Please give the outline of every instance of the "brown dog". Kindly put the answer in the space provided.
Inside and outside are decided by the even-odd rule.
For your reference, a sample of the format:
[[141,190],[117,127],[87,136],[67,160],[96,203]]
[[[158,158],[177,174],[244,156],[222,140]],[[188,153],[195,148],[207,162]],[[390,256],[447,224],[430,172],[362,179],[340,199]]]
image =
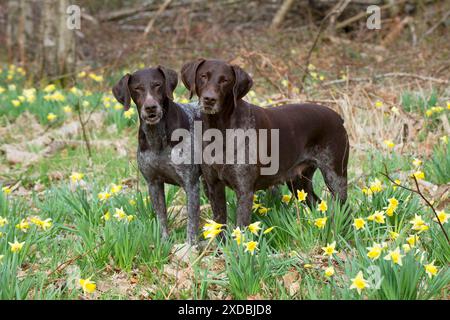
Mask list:
[[[202,173],[207,185],[207,190],[214,214],[214,218],[217,222],[226,223],[225,185],[236,191],[238,203],[237,214],[237,225],[246,226],[250,223],[254,192],[281,183],[287,183],[292,192],[303,189],[308,193],[307,202],[311,207],[318,199],[313,190],[312,177],[317,168],[322,172],[325,182],[332,194],[344,202],[347,196],[347,166],[349,151],[348,137],[341,117],[335,112],[327,107],[311,104],[292,104],[266,109],[248,103],[242,99],[254,84],[251,78],[243,69],[220,60],[199,60],[185,64],[181,70],[183,83],[192,94],[197,94],[202,114],[203,130],[218,129],[225,135],[227,129],[279,129],[279,170],[273,175],[262,175],[260,170],[264,167],[259,160],[256,164],[202,164]],[[250,146],[246,142],[245,149]]]
[[172,161],[172,150],[175,144],[171,138],[173,131],[182,128],[191,131],[195,120],[200,117],[200,111],[194,106],[175,103],[173,99],[173,94],[178,82],[178,77],[176,71],[160,66],[139,70],[133,73],[124,75],[113,89],[114,96],[127,110],[131,104],[131,99],[135,102],[139,116],[139,141],[137,153],[138,166],[147,182],[153,208],[157,215],[161,229],[161,233],[164,238],[169,237],[164,187],[165,183],[181,186],[186,191],[187,199],[188,222],[187,231],[187,240],[189,244],[196,244],[199,222],[199,190],[200,164],[179,164]]

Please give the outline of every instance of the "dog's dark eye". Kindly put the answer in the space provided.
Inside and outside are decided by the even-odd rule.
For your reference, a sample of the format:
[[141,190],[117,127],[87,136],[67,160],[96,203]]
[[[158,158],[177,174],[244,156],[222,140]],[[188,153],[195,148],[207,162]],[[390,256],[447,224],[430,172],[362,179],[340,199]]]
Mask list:
[[221,79],[220,79],[219,83],[224,84],[228,82],[228,79],[223,78]]
[[145,89],[142,87],[136,87],[134,90],[139,93],[141,93],[145,92]]
[[206,80],[207,79],[207,75],[205,74],[203,74],[200,76],[202,80]]
[[155,83],[153,84],[154,88],[158,88],[161,87],[161,83]]

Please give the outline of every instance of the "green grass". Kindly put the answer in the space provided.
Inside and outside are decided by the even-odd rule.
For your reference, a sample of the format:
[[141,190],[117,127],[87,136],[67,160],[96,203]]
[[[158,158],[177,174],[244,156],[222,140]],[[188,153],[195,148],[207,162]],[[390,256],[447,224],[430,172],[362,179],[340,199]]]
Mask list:
[[[5,68],[0,76],[0,84],[5,90],[0,96],[0,126],[6,127],[26,111],[32,114],[42,127],[51,130],[76,119],[77,100],[90,102],[82,110],[84,116],[93,110],[105,115],[104,127],[88,130],[91,141],[127,139],[127,156],[119,156],[113,147],[96,147],[90,159],[84,145],[67,147],[29,166],[17,165],[0,177],[1,187],[11,187],[20,182],[12,192],[0,191],[0,268],[0,299],[76,299],[82,297],[96,299],[116,299],[139,298],[164,299],[171,298],[215,299],[256,297],[270,299],[448,299],[450,279],[449,261],[450,253],[449,245],[432,212],[417,195],[395,186],[382,175],[385,166],[395,179],[409,187],[414,186],[409,174],[422,169],[428,182],[439,185],[448,183],[450,162],[448,146],[444,141],[437,141],[430,156],[419,156],[412,152],[364,152],[351,159],[350,169],[349,200],[344,206],[332,200],[319,173],[314,176],[315,191],[327,202],[328,208],[324,213],[295,200],[281,201],[282,195],[290,195],[287,186],[281,186],[277,192],[258,191],[256,202],[270,211],[263,216],[255,209],[251,222],[260,222],[261,230],[255,234],[243,229],[244,238],[239,245],[232,235],[235,221],[236,196],[227,188],[228,226],[221,241],[215,239],[210,242],[204,255],[194,264],[177,260],[175,246],[185,242],[186,217],[176,213],[169,215],[170,239],[162,241],[158,222],[152,209],[142,177],[138,181],[135,157],[137,122],[136,113],[128,120],[108,92],[103,94],[99,84],[88,79],[76,84],[82,95],[56,88],[65,97],[65,101],[46,101],[44,88],[37,88],[34,102],[25,101],[16,108],[11,101],[23,96],[23,88],[27,88],[26,79],[16,72],[10,81],[5,78],[11,71]],[[402,106],[407,111],[424,118],[429,108],[441,102],[435,92],[426,98],[407,91],[402,96]],[[185,204],[184,193],[174,186],[166,186],[166,202],[168,207]],[[392,217],[385,215],[383,224],[368,220],[375,212],[385,210],[391,197],[399,201]],[[360,294],[349,286],[360,270],[370,286]],[[84,293],[77,282],[88,278],[97,283],[97,290],[93,293]],[[372,260],[366,254],[374,242],[384,246],[378,259]],[[383,258],[398,247],[402,256],[402,266]],[[412,221],[416,215],[422,217],[429,229],[422,232],[413,229]],[[434,133],[439,123],[437,118],[432,118],[422,134]],[[337,252],[330,256],[324,255],[322,248],[335,241]],[[425,265],[434,262],[439,272],[431,277],[426,273]],[[409,251],[404,247],[411,235],[417,235],[419,239]],[[363,218],[366,223],[364,229],[356,230],[353,224],[355,218]],[[0,137],[0,143],[15,143],[19,137],[7,135]],[[11,252],[10,243],[16,241],[25,243],[19,252]],[[248,241],[259,242],[253,255],[245,250]],[[186,90],[179,85],[175,98],[184,102]],[[82,181],[71,182],[71,172],[83,172]],[[112,196],[105,201],[99,200],[98,193],[107,191]],[[367,192],[376,179],[380,181],[381,189]],[[36,222],[51,219],[51,226],[44,229]],[[324,269],[332,266],[336,273],[331,277],[325,276]],[[121,190],[113,195],[111,184],[123,185]],[[317,227],[317,219],[327,217],[324,228]],[[411,163],[418,156],[424,163],[418,167]],[[46,118],[50,112],[58,116],[53,122]],[[28,228],[19,229],[15,226],[28,221]],[[72,113],[64,112],[63,106],[72,106]],[[445,232],[450,233],[450,222],[444,224]],[[210,218],[208,210],[201,213],[203,218]],[[201,203],[208,204],[206,197],[202,193]],[[392,238],[392,230],[399,234],[396,240]],[[275,228],[266,235],[262,232],[271,227]],[[125,217],[115,216],[123,210]],[[82,141],[81,135],[71,138]],[[7,87],[15,83],[15,89]]]

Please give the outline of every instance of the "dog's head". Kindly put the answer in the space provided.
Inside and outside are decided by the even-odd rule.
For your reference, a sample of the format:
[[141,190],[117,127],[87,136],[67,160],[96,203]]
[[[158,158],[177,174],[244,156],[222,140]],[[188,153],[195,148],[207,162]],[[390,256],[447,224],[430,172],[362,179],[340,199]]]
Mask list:
[[173,92],[177,86],[178,78],[177,73],[173,70],[160,66],[157,67],[139,70],[131,74],[127,74],[121,78],[117,84],[113,88],[112,92],[116,99],[123,105],[125,110],[129,109],[132,99],[135,103],[137,107],[140,119],[144,122],[150,125],[155,125],[162,119],[168,105],[168,100],[173,100]]
[[238,100],[244,97],[248,92],[253,84],[251,77],[241,68],[237,66],[228,64],[224,61],[218,60],[207,60],[202,59],[188,63],[183,66],[181,71],[183,84],[190,90],[191,98],[194,94],[198,95],[202,113],[215,114],[220,112],[231,105],[236,106]]

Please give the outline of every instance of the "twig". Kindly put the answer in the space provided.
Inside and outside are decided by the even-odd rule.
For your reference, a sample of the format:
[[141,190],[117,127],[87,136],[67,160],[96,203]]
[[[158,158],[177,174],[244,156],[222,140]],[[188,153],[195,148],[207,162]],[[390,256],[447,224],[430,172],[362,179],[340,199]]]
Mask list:
[[[349,1],[347,0],[341,0],[338,4],[333,7],[322,20],[320,24],[319,29],[317,33],[313,43],[308,52],[307,57],[304,64],[306,68],[307,69],[310,63],[310,60],[313,52],[317,45],[321,35],[326,28],[327,26],[326,22],[328,21],[330,17],[340,15],[347,5],[348,5]],[[303,90],[305,81],[308,73],[304,72],[300,83],[301,87],[301,90]]]
[[78,100],[78,103],[76,109],[78,117],[78,118],[82,131],[83,140],[85,141],[86,149],[87,147],[88,155],[89,159],[92,159],[92,154],[90,145],[89,140],[87,134],[85,124],[86,126],[86,122],[82,120],[81,105],[80,100]]
[[450,11],[449,9],[439,21],[423,34],[419,40],[419,42],[420,42],[429,35],[441,24],[445,22],[450,15]]
[[417,194],[424,200],[428,207],[430,207],[433,212],[440,227],[448,243],[450,244],[450,240],[448,235],[444,228],[434,207],[430,201],[426,198],[420,189],[417,179],[414,175],[412,177],[415,183],[416,187],[416,189],[409,188],[398,183],[389,176],[386,164],[384,164],[385,173],[380,173],[384,176],[395,185],[409,191]]
[[327,86],[344,83],[351,82],[365,82],[373,80],[376,80],[384,78],[401,77],[406,77],[413,78],[425,81],[430,81],[442,84],[448,84],[449,80],[442,79],[414,74],[402,72],[393,72],[384,74],[376,75],[369,77],[353,78],[345,79],[338,79],[322,83],[321,86]]
[[292,6],[294,2],[294,0],[284,0],[280,7],[276,13],[271,23],[270,28],[270,29],[274,30],[278,28],[281,24],[284,19],[284,18],[289,11]]
[[159,8],[153,17],[149,22],[145,29],[142,37],[145,38],[152,29],[155,21],[162,12],[168,7],[172,0],[166,0]]

